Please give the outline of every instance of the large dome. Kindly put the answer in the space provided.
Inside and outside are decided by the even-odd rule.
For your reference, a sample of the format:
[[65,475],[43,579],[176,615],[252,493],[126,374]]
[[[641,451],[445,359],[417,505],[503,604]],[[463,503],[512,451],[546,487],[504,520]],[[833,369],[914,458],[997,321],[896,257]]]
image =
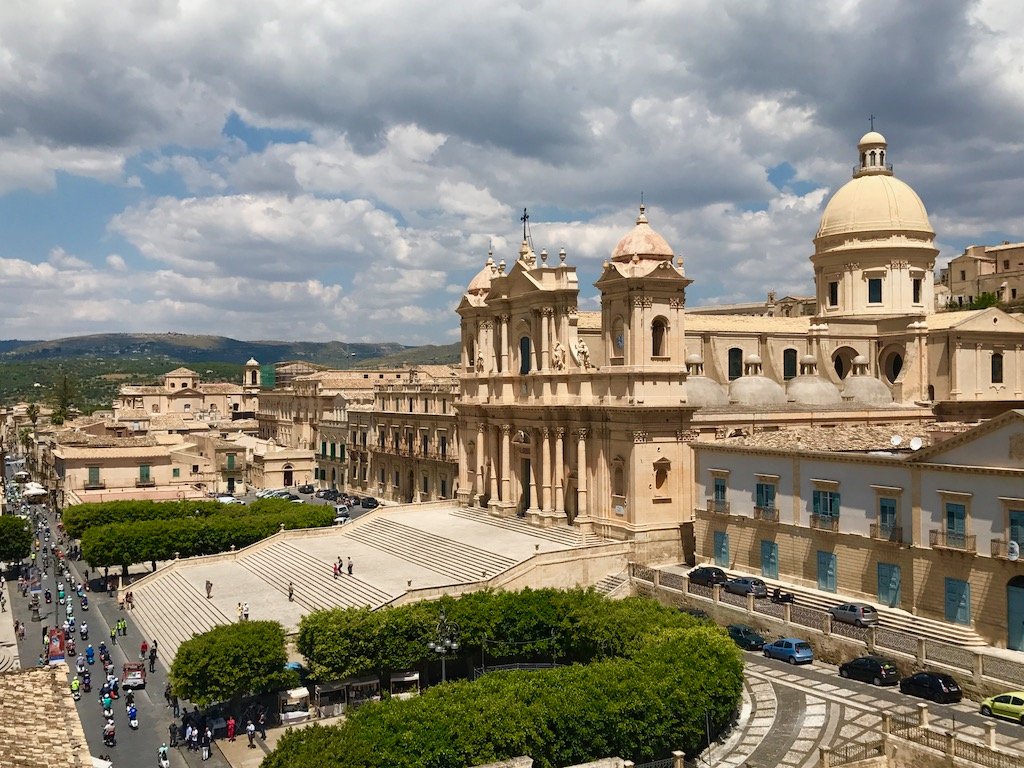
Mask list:
[[934,231],[930,224],[924,204],[911,187],[893,176],[881,174],[860,175],[848,182],[836,192],[824,210],[816,239],[849,234],[881,232],[905,232],[934,237]]
[[620,240],[612,253],[612,261],[621,262],[629,262],[635,255],[641,259],[671,260],[674,255],[671,248],[663,237],[650,227],[645,214],[645,206],[641,205],[634,229]]
[[484,268],[471,280],[466,293],[479,296],[484,296],[489,292],[492,278],[497,272],[492,255],[489,254]]

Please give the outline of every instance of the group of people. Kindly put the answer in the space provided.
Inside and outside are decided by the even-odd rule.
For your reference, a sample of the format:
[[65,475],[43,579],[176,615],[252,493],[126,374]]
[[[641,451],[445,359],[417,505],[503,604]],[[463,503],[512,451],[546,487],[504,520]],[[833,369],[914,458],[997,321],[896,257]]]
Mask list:
[[353,573],[353,565],[352,558],[348,557],[347,562],[347,566],[343,563],[343,558],[339,556],[333,566],[333,576],[335,579],[344,574],[347,568],[347,574],[351,576]]
[[237,605],[236,610],[239,622],[245,622],[249,621],[249,603],[247,602],[239,602]]

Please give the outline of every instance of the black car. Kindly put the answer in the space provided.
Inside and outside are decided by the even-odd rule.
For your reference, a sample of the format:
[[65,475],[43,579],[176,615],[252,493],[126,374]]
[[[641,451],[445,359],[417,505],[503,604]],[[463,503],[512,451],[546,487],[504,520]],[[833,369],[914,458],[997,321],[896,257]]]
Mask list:
[[923,698],[940,703],[957,703],[961,701],[963,696],[962,690],[956,680],[949,675],[942,673],[923,671],[901,680],[899,684],[902,693]]
[[748,650],[755,650],[760,651],[767,641],[749,626],[740,624],[732,624],[727,627],[728,634],[741,649]]
[[311,484],[304,484],[297,487],[298,492],[304,494],[313,494],[316,488]]
[[867,682],[877,685],[896,685],[899,680],[899,674],[896,664],[892,661],[880,656],[863,656],[844,663],[839,668],[839,673],[841,677]]
[[373,509],[379,507],[379,502],[375,498],[371,497],[365,497],[361,499],[360,504],[361,507],[367,509]]
[[691,583],[709,587],[719,584],[723,584],[730,580],[722,569],[711,566],[700,566],[689,572],[688,576]]
[[325,489],[321,497],[322,498],[328,501],[338,501],[340,494],[336,489]]

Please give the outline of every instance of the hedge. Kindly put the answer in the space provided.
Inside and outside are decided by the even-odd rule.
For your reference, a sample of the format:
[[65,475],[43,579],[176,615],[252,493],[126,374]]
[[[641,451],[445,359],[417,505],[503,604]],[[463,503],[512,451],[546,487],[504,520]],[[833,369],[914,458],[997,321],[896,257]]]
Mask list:
[[529,755],[539,768],[578,764],[614,755],[640,762],[663,757],[676,748],[692,754],[703,744],[706,724],[717,734],[732,718],[740,698],[743,676],[741,655],[722,630],[706,624],[668,628],[656,624],[633,627],[647,641],[624,657],[533,672],[492,673],[472,682],[461,681],[428,689],[422,696],[407,701],[389,700],[359,708],[342,726],[309,728],[285,733],[275,750],[262,762],[262,768],[368,768],[372,766],[458,768]]
[[278,512],[288,509],[289,501],[277,498],[256,500],[250,505],[226,504],[215,500],[207,501],[186,500],[180,501],[124,500],[120,501],[87,503],[69,506],[63,511],[62,518],[65,530],[72,538],[81,538],[89,528],[115,523],[216,516],[242,516]]

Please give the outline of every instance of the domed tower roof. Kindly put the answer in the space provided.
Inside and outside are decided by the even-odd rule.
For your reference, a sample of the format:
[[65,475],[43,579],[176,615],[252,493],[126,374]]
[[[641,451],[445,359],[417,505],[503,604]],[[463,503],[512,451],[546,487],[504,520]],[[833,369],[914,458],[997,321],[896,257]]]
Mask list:
[[259,366],[259,364],[257,360],[253,357],[251,357],[247,362],[245,365],[246,367],[253,366]]
[[787,401],[786,393],[778,383],[762,375],[761,370],[762,361],[759,355],[751,354],[744,359],[744,375],[732,381],[729,386],[729,402],[748,407],[760,407],[774,405],[784,405]]
[[816,245],[829,238],[865,233],[910,234],[917,239],[932,239],[934,235],[924,204],[910,186],[894,177],[891,164],[886,163],[887,142],[879,132],[871,131],[863,136],[858,144],[860,163],[854,171],[854,177],[835,193],[824,210],[815,240]]
[[489,292],[492,278],[497,273],[497,269],[491,253],[489,253],[488,258],[483,268],[471,281],[467,289],[467,293],[478,296],[484,296]]
[[786,391],[789,400],[802,405],[837,405],[841,403],[842,399],[839,389],[829,380],[817,374],[815,357],[806,354],[800,361],[801,374],[787,382]]
[[634,255],[643,260],[671,261],[674,256],[673,252],[667,241],[650,226],[645,214],[645,206],[641,205],[634,229],[620,240],[614,250],[611,258],[613,262],[630,262]]
[[842,393],[843,399],[869,405],[887,405],[893,402],[893,395],[885,384],[867,373],[868,360],[865,356],[859,355],[852,360],[853,372],[846,380]]

